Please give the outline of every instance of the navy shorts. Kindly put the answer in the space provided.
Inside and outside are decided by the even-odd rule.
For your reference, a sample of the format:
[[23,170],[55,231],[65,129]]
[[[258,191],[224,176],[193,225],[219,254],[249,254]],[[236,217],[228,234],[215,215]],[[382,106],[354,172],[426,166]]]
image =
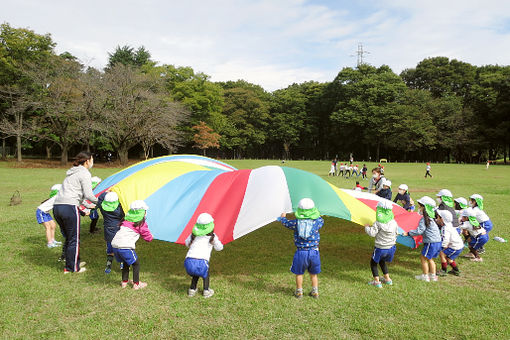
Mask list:
[[442,249],[442,245],[441,242],[436,242],[432,243],[424,243],[424,245],[421,254],[428,259],[433,259],[438,257]]
[[184,262],[184,266],[188,275],[192,276],[196,276],[204,278],[207,278],[209,275],[209,265],[208,261],[204,259],[199,259],[191,258],[187,257]]
[[302,250],[298,249],[295,253],[292,265],[290,269],[293,274],[298,275],[303,275],[307,270],[311,274],[319,274],[321,271],[321,266],[320,255],[319,250]]
[[135,250],[131,249],[123,249],[113,248],[113,252],[118,263],[119,262],[124,262],[128,264],[129,265],[131,265],[136,262],[138,258],[136,253]]
[[471,237],[470,239],[469,246],[476,250],[483,248],[483,247],[488,241],[488,235],[486,234],[482,234],[484,235],[479,235],[476,237]]
[[95,220],[99,219],[99,215],[98,214],[97,209],[91,209],[90,212],[89,217],[91,220]]
[[36,212],[36,216],[38,224],[42,224],[44,222],[48,222],[54,219],[52,217],[49,213],[44,212],[39,209],[37,209]]
[[396,250],[396,246],[394,244],[394,246],[388,249],[381,249],[376,247],[373,253],[372,258],[374,262],[378,263],[381,261],[392,262]]
[[493,228],[493,224],[491,220],[490,219],[484,222],[480,223],[480,226],[484,228],[488,234]]
[[446,257],[452,260],[454,260],[462,253],[463,249],[455,250],[451,248],[446,248],[442,250]]

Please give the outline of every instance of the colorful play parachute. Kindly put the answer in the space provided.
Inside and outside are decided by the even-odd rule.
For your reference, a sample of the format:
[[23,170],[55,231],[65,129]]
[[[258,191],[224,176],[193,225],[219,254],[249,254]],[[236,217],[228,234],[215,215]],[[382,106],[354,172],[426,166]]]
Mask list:
[[[205,212],[211,213],[215,220],[215,232],[224,244],[234,240],[276,220],[282,212],[293,212],[301,198],[308,197],[313,199],[321,214],[348,220],[361,225],[374,223],[375,217],[375,207],[378,197],[370,194],[366,197],[361,197],[354,191],[340,189],[330,184],[318,176],[302,170],[287,167],[267,166],[251,170],[238,170],[227,164],[209,158],[192,155],[176,155],[156,158],[135,164],[107,178],[95,188],[94,193],[98,195],[108,189],[116,192],[125,210],[133,200],[142,199],[148,204],[147,223],[156,239],[183,244],[189,234],[199,214]],[[416,218],[407,218],[409,213],[394,204],[394,211],[398,224],[406,231],[417,226]],[[398,241],[411,247],[415,247],[417,243],[410,237],[403,238]],[[399,219],[407,224],[401,226]]]

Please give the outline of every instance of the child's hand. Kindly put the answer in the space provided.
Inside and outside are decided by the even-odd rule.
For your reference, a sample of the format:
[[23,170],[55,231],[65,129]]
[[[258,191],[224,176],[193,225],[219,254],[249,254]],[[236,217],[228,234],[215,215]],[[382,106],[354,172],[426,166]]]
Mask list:
[[403,231],[402,236],[409,236],[408,232],[404,232]]
[[286,213],[282,213],[280,216],[281,218],[285,218],[286,217]]

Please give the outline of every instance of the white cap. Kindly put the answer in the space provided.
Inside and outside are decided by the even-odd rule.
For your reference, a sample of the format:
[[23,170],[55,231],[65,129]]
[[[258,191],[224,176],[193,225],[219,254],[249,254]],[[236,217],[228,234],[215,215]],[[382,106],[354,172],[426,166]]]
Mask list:
[[462,211],[461,216],[466,217],[476,217],[476,215],[472,208],[467,208]]
[[380,207],[384,209],[392,209],[393,207],[393,205],[391,201],[387,200],[382,200],[377,203],[377,207]]
[[477,194],[474,194],[469,197],[472,199],[479,199],[483,200],[483,197],[481,195]]
[[455,198],[454,201],[460,203],[458,204],[466,205],[467,207],[468,203],[467,200],[463,197],[458,197],[460,198]]
[[115,202],[119,200],[119,198],[116,192],[109,192],[105,195],[104,200],[104,201],[111,202]]
[[208,213],[202,213],[198,216],[196,224],[197,223],[198,224],[204,224],[202,225],[208,224],[215,221],[214,220],[213,217]]
[[453,219],[453,217],[450,211],[446,210],[438,210],[440,209],[436,210],[436,214],[438,214],[442,218],[445,223],[452,223]]
[[391,183],[392,185],[391,181],[385,178],[383,178],[382,184],[383,186],[387,186],[391,187]]
[[306,209],[311,209],[315,207],[314,201],[312,199],[308,198],[304,198],[300,200],[298,204],[298,208],[308,210]]
[[130,205],[130,209],[135,210],[139,210],[143,209],[144,210],[148,210],[149,208],[147,204],[142,200],[134,200]]
[[52,192],[54,190],[58,190],[59,192],[60,188],[61,190],[62,184],[54,184],[51,188]]
[[92,182],[96,182],[97,183],[101,182],[101,178],[97,177],[98,176],[93,176],[91,179]]
[[403,184],[399,185],[398,189],[404,190],[406,191],[408,190],[408,186],[406,184]]
[[435,195],[439,197],[445,196],[448,197],[453,197],[452,192],[447,189],[442,189]]
[[433,199],[428,196],[423,196],[423,197],[417,200],[417,202],[423,205],[429,205],[433,207],[436,207],[436,203],[434,199]]

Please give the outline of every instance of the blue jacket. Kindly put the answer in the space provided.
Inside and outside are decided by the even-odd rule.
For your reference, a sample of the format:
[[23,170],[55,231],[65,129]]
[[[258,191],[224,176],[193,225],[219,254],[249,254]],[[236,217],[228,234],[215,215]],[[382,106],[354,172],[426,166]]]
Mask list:
[[396,203],[398,202],[396,201],[402,201],[403,203],[403,207],[405,210],[409,210],[411,207],[412,206],[410,202],[411,202],[410,196],[408,192],[406,192],[406,193],[402,195],[399,193],[396,195],[393,201]]
[[305,219],[297,220],[299,219],[289,220],[286,218],[278,218],[282,225],[294,231],[294,242],[297,248],[300,249],[306,250],[314,248],[318,248],[320,240],[319,230],[324,224],[324,220],[320,217],[314,220],[309,219]]
[[392,196],[392,192],[391,189],[382,189],[375,195],[377,195],[381,197],[386,199],[391,200]]
[[429,218],[430,223],[429,227],[426,227],[424,218],[422,217],[417,228],[417,229],[409,231],[408,233],[410,236],[414,236],[423,235],[423,243],[433,243],[442,241],[441,234],[439,228],[433,219]]
[[102,207],[102,203],[106,195],[106,191],[98,197],[98,201],[97,205],[103,216],[104,228],[104,240],[111,243],[115,235],[119,229],[122,222],[124,218],[124,212],[120,203],[118,207],[113,211],[105,211]]

